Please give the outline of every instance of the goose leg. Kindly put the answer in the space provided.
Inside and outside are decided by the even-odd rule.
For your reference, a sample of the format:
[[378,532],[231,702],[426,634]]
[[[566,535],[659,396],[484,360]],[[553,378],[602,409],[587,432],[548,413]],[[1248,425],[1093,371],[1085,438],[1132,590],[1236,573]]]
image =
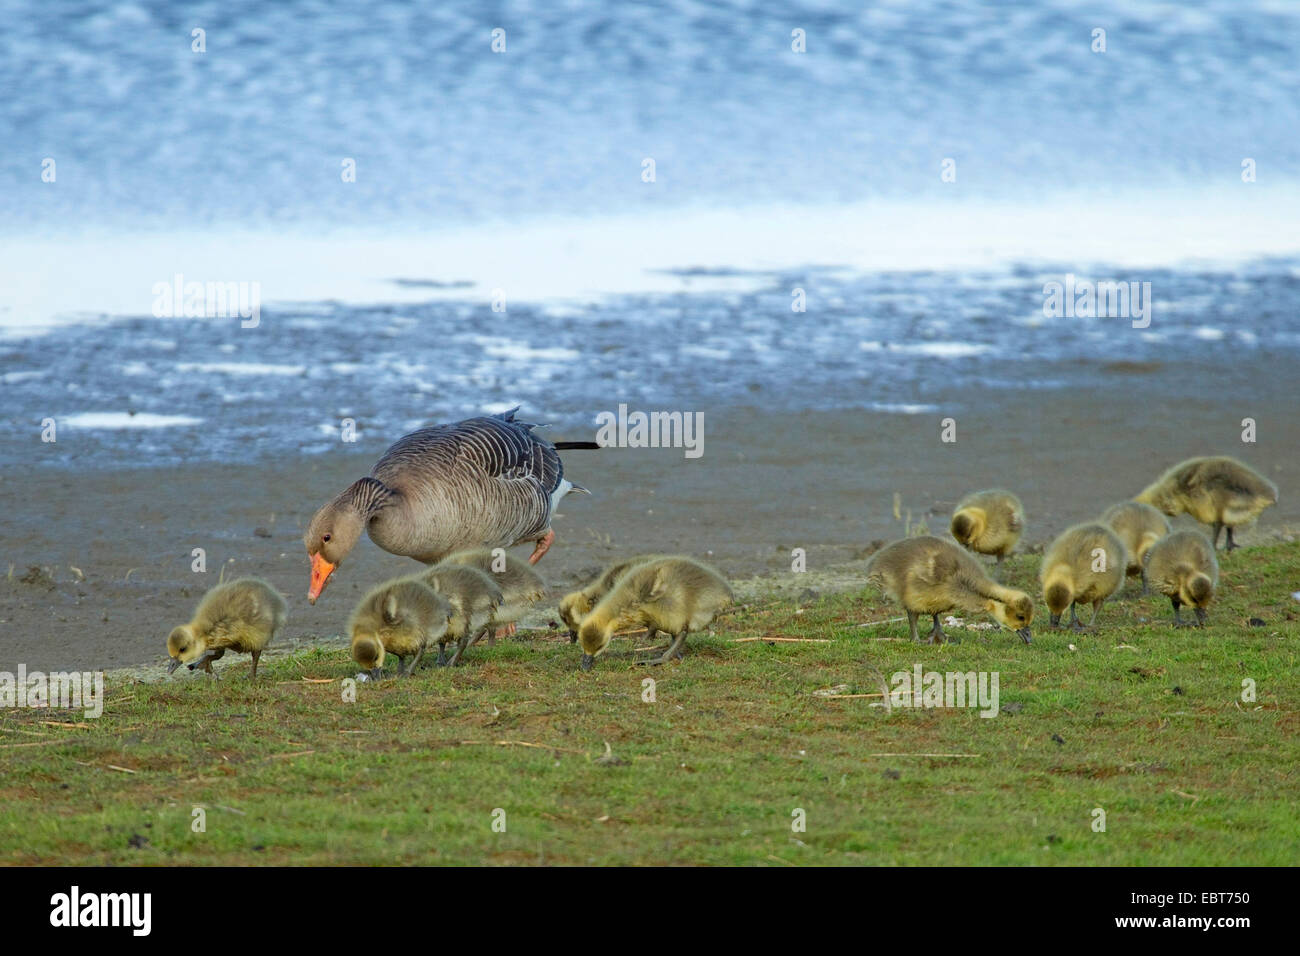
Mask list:
[[1233,529],[1230,525],[1227,529],[1225,551],[1231,551],[1241,547],[1235,542]]
[[536,541],[534,552],[530,556],[528,560],[530,564],[536,564],[549,549],[556,537],[553,530],[548,529],[544,536]]

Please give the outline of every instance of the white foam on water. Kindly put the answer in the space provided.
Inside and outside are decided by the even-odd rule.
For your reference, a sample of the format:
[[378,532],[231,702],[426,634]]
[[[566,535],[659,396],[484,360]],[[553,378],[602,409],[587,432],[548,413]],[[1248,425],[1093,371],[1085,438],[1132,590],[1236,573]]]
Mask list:
[[182,415],[163,415],[151,413],[107,412],[86,412],[58,418],[59,423],[65,427],[77,429],[98,430],[145,429],[191,426],[201,424],[204,419]]
[[306,372],[305,366],[295,365],[259,363],[211,362],[181,362],[174,367],[180,372],[197,372],[222,374],[234,376],[299,376]]
[[874,411],[911,415],[937,412],[938,406],[923,404],[889,403],[871,403],[868,407]]
[[21,382],[43,378],[47,374],[43,371],[19,371],[15,372],[10,372],[0,375],[0,380],[7,384],[16,384]]
[[[251,234],[232,229],[195,233],[86,232],[68,236],[0,236],[0,332],[7,337],[36,334],[72,322],[124,316],[152,317],[153,285],[182,272],[188,281],[256,281],[261,285],[262,321],[285,321],[307,328],[312,321],[286,310],[277,319],[274,304],[333,301],[350,305],[457,300],[491,318],[491,289],[503,289],[509,302],[541,303],[568,310],[614,295],[771,289],[774,274],[816,264],[858,271],[999,270],[1016,263],[1071,263],[1074,274],[1112,276],[1117,269],[1181,267],[1230,269],[1247,260],[1300,253],[1300,190],[1288,183],[1256,184],[1214,193],[1145,192],[1128,196],[1062,195],[1031,204],[929,199],[722,209],[690,209],[581,218],[553,218],[416,232]],[[472,289],[397,285],[393,276],[474,281]],[[227,322],[235,335],[256,335],[236,318],[159,318],[156,322]]]

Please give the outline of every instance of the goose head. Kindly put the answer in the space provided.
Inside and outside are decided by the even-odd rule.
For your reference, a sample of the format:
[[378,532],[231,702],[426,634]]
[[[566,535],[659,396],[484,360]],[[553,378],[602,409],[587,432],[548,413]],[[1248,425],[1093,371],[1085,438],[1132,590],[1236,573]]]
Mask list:
[[323,591],[333,573],[356,544],[364,530],[365,520],[357,510],[335,500],[321,508],[313,517],[304,535],[304,543],[311,565],[308,599],[313,605]]

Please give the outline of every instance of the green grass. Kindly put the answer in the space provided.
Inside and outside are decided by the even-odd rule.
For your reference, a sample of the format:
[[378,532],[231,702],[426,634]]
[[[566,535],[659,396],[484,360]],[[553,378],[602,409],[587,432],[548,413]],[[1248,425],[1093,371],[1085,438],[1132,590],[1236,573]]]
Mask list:
[[[1135,584],[1102,610],[1097,633],[1052,632],[1039,620],[1032,647],[1007,632],[967,631],[958,645],[918,646],[905,641],[906,624],[856,625],[899,615],[873,592],[827,598],[802,609],[789,601],[761,601],[720,621],[715,636],[694,638],[685,662],[653,670],[605,659],[589,675],[577,671],[578,651],[559,635],[474,649],[456,672],[429,668],[410,680],[358,685],[356,703],[343,703],[340,682],[356,672],[344,652],[318,650],[264,664],[258,684],[247,683],[247,660],[218,663],[222,681],[109,682],[104,717],[91,721],[69,712],[0,710],[0,862],[128,864],[660,863],[675,864],[1294,864],[1300,855],[1297,625],[1300,548],[1276,544],[1225,556],[1220,597],[1205,631],[1172,629],[1168,600],[1137,597]],[[1019,712],[984,720],[972,708],[887,711],[869,699],[825,699],[811,692],[841,683],[857,694],[879,690],[873,667],[887,676],[918,663],[931,670],[998,671],[1002,704],[1021,704]],[[1009,583],[1032,590],[1037,558],[1013,560]],[[731,643],[745,636],[825,638],[833,643]],[[191,832],[193,807],[206,809],[206,833]],[[640,699],[645,677],[656,679],[656,704]],[[806,832],[791,832],[793,809],[806,810]],[[1239,700],[1247,676],[1257,683],[1257,701]],[[1094,807],[1106,812],[1106,833],[1092,831]],[[506,810],[506,832],[492,830],[493,809]],[[86,728],[52,726],[42,721],[85,722]]]

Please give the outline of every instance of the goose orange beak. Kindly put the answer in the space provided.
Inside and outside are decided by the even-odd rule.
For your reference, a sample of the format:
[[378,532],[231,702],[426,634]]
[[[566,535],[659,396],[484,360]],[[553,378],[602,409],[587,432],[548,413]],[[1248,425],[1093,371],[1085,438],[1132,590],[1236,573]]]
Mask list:
[[336,566],[330,563],[318,553],[311,555],[311,571],[308,595],[309,603],[314,604],[324,589]]

